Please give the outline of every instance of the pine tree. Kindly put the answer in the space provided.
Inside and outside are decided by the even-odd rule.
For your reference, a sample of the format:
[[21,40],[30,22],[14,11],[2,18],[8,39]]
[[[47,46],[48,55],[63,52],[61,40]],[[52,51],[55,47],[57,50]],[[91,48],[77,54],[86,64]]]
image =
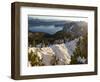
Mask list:
[[31,66],[43,66],[44,65],[43,62],[43,57],[41,60],[40,58],[37,54],[37,52],[30,51],[32,52],[28,53],[28,60],[29,62],[30,60]]
[[[86,59],[87,59],[87,51],[88,47],[87,44],[88,46],[87,42],[88,44],[87,39],[87,35],[84,36],[78,39],[80,40],[78,41],[74,52],[73,51],[73,56],[71,58],[71,64],[78,64],[79,62],[77,60],[78,57],[84,58],[83,57]],[[87,61],[86,62],[87,64]]]

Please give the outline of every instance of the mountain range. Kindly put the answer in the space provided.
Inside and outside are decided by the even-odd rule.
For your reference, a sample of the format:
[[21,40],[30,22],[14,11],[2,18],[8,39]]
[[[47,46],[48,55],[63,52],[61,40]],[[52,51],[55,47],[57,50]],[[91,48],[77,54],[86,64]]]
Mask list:
[[30,17],[28,20],[28,31],[31,32],[43,32],[49,34],[55,34],[60,31],[61,31],[65,32],[70,33],[77,36],[81,36],[87,33],[87,22],[83,21],[76,21],[62,20],[57,20],[51,19],[53,20],[49,19],[50,20],[46,19],[45,20],[43,19],[34,19]]

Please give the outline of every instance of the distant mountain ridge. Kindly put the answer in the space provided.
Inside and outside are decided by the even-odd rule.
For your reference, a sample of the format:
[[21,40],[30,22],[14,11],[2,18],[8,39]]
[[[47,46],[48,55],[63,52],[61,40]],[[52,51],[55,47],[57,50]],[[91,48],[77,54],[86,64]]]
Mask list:
[[29,31],[28,34],[29,38],[35,38],[33,39],[37,38],[39,39],[42,38],[40,39],[44,38],[48,38],[46,39],[50,38],[55,39],[60,39],[69,38],[69,37],[74,39],[75,38],[79,38],[77,37],[83,36],[87,34],[87,23],[82,21],[78,21],[80,22],[72,22],[64,25],[63,29],[53,34],[51,34],[44,32],[37,32]]
[[[68,33],[72,33],[72,34],[77,36],[81,36],[86,34],[88,29],[87,30],[88,26],[87,22],[83,21],[76,21],[62,20],[54,20],[48,19],[50,20],[46,19],[45,20],[41,19],[37,19],[29,18],[28,21],[28,28],[29,32],[44,32],[48,34],[54,34],[60,31],[67,32]],[[47,31],[47,28],[51,28],[49,29]],[[60,30],[55,30],[58,29]],[[50,33],[51,32],[53,33]]]
[[65,24],[63,30],[65,32],[72,33],[74,35],[78,36],[82,36],[86,34],[88,30],[88,27],[86,22],[82,21],[77,21],[79,22],[72,22],[68,24]]

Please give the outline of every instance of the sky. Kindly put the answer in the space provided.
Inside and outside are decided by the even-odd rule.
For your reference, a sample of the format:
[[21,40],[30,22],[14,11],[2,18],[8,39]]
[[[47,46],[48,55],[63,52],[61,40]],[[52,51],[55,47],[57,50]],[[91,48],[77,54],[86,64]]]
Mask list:
[[44,32],[50,34],[54,34],[59,31],[63,30],[64,27],[66,23],[68,27],[68,23],[69,25],[73,20],[74,22],[79,21],[77,22],[81,21],[85,21],[86,23],[87,19],[87,18],[82,17],[84,18],[80,17],[64,17],[50,16],[39,16],[29,15],[28,18],[28,31],[35,32]]
[[28,19],[28,30],[32,32],[43,32],[51,34],[57,33],[55,32],[62,30],[66,21],[62,20],[50,19],[46,19],[34,17],[34,18],[29,16]]

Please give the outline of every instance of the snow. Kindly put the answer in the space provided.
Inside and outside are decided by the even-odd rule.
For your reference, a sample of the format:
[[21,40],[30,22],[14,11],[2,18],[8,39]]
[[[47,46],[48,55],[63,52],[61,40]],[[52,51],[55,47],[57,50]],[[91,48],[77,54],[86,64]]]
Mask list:
[[73,53],[74,49],[75,51],[76,45],[79,39],[77,38],[69,42],[66,42],[65,45],[68,50],[68,52],[72,57]]
[[80,55],[77,59],[77,61],[81,63],[85,63],[86,61],[87,60],[83,57],[80,57]]
[[65,45],[66,44],[58,44],[54,45],[51,47],[55,53],[55,54],[60,60],[60,61],[64,60],[62,61],[66,64],[70,64],[71,58],[68,52],[68,50]]
[[[54,44],[47,47],[37,48],[39,47],[29,47],[28,49],[28,53],[32,52],[30,51],[37,52],[37,55],[41,58],[39,59],[43,59],[43,63],[47,66],[52,64],[50,63],[54,55],[55,56],[56,56],[57,59],[59,59],[58,65],[70,64],[71,60],[71,56],[72,56],[74,51],[76,47],[76,45],[79,39],[77,38],[73,40],[72,41],[60,44]],[[77,61],[84,62],[85,62],[85,59],[83,58],[78,57],[77,60]]]

